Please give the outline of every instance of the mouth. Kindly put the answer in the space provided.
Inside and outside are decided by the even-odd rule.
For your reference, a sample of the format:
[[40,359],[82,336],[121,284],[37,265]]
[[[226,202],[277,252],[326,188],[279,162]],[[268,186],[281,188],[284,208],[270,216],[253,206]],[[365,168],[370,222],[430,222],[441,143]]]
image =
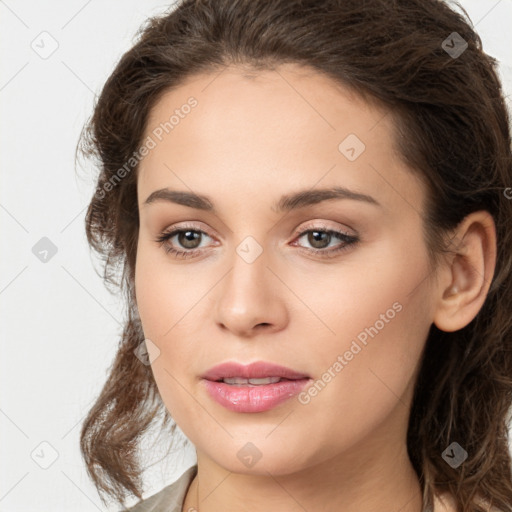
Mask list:
[[214,367],[201,376],[204,389],[213,400],[228,410],[238,413],[261,413],[272,409],[286,402],[301,392],[311,379],[309,375],[286,367],[266,362],[260,361],[248,365],[244,365],[234,362],[228,362]]
[[295,379],[288,379],[279,377],[275,377],[257,378],[249,379],[239,378],[239,377],[219,379],[214,382],[222,382],[229,385],[238,386],[244,386],[255,387],[263,385],[273,384],[284,381],[297,380]]

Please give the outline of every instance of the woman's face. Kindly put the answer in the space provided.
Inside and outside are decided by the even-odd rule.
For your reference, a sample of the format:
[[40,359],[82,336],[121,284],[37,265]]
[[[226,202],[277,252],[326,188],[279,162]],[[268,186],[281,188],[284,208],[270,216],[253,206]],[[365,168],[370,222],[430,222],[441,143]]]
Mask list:
[[[424,189],[393,150],[391,116],[349,93],[325,77],[294,65],[283,66],[276,71],[259,72],[250,78],[233,67],[216,74],[196,76],[163,96],[151,112],[144,138],[147,154],[140,164],[138,182],[140,224],[135,277],[137,303],[158,389],[167,409],[202,458],[237,473],[289,474],[336,457],[361,464],[384,450],[391,454],[405,444],[410,401],[419,360],[433,317],[434,295],[422,231]],[[287,367],[310,378],[295,387],[294,395],[283,401],[264,401],[291,383],[256,387],[208,384],[201,376],[219,363],[236,362],[245,365],[259,360]],[[182,205],[160,191],[146,204],[149,195],[162,190],[207,196],[212,209],[203,209],[197,200]],[[336,187],[368,196],[367,201],[341,196],[319,201],[321,191]],[[240,401],[229,407],[229,393],[222,404],[208,392],[208,388],[238,389]],[[161,243],[157,238],[176,229],[184,229]],[[186,259],[165,249],[187,252]]]

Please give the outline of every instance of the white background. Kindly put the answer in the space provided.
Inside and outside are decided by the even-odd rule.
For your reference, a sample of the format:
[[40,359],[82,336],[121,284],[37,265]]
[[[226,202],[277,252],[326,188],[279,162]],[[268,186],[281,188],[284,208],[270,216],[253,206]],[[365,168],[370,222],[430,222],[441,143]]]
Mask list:
[[[90,169],[79,169],[75,173],[74,154],[80,130],[92,110],[93,100],[121,55],[131,46],[135,32],[145,18],[163,11],[169,4],[153,1],[115,0],[30,1],[0,0],[0,71],[1,167],[0,216],[3,245],[0,268],[1,342],[0,450],[1,454],[0,511],[68,511],[92,512],[105,509],[87,476],[78,448],[78,437],[82,420],[103,384],[116,349],[122,321],[122,305],[119,299],[109,294],[94,270],[84,231],[84,214],[94,186]],[[508,96],[512,90],[512,0],[465,0],[460,3],[467,9],[484,43],[484,51],[498,58],[503,82]],[[159,464],[152,469],[146,497],[172,481],[195,460],[191,446],[175,454],[169,466]],[[30,46],[45,30],[58,42],[58,48],[48,59],[42,59]],[[38,260],[31,249],[42,237],[48,237],[57,248],[57,253],[46,264]],[[42,469],[31,456],[43,463],[50,460],[52,449],[41,442],[48,442],[59,455],[49,469]]]

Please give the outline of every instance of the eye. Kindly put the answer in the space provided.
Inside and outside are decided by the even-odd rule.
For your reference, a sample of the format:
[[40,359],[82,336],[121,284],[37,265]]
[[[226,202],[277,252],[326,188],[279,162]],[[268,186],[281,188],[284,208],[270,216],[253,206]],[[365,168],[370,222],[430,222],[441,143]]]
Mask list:
[[[157,242],[162,245],[167,254],[172,254],[178,258],[187,258],[203,252],[202,250],[198,250],[198,245],[203,235],[209,236],[207,233],[192,225],[190,226],[185,225],[177,229],[162,232],[155,240]],[[173,245],[169,243],[176,235],[178,243],[188,250],[182,250],[176,249]]]
[[[310,253],[324,257],[332,257],[345,250],[360,241],[358,236],[348,234],[343,232],[322,227],[314,227],[309,229],[302,231],[296,237],[297,240],[307,236],[307,242],[313,247],[312,249],[299,245],[300,248]],[[171,254],[178,258],[189,258],[203,253],[205,249],[199,249],[199,245],[204,234],[209,238],[208,234],[194,225],[190,225],[167,231],[162,232],[155,240],[158,244],[162,245],[167,254]],[[343,243],[327,250],[326,249],[332,241],[337,239]],[[185,250],[177,249],[174,244],[170,243],[174,237],[177,237],[177,241]]]
[[[298,245],[308,252],[324,257],[334,257],[343,251],[348,249],[359,241],[358,237],[354,235],[350,235],[341,231],[333,230],[322,227],[316,227],[303,231],[298,235],[297,240],[306,237],[307,243],[311,245],[313,249],[308,248],[301,245]],[[338,244],[333,247],[335,248],[326,249],[333,240],[341,240],[342,245]]]

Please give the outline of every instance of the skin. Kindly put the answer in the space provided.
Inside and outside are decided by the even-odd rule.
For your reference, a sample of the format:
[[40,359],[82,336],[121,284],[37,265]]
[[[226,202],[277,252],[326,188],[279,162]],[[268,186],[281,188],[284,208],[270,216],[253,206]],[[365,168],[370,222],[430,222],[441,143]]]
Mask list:
[[[274,71],[259,71],[249,76],[240,68],[230,67],[213,74],[196,75],[163,96],[150,112],[145,138],[193,95],[199,104],[142,159],[137,180],[140,221],[135,280],[137,303],[145,336],[160,350],[151,367],[165,407],[197,450],[198,474],[187,491],[183,512],[193,507],[201,512],[250,510],[376,512],[392,504],[391,510],[420,512],[422,504],[419,482],[406,452],[406,433],[413,388],[427,334],[432,323],[449,332],[462,328],[476,316],[484,301],[495,266],[495,225],[487,212],[477,212],[466,218],[455,234],[456,252],[444,259],[436,274],[431,274],[421,228],[425,190],[394,150],[392,116],[314,71],[288,63]],[[374,325],[397,302],[402,308],[307,405],[293,399],[263,413],[234,413],[211,400],[200,383],[200,374],[223,361],[272,361],[320,379],[364,329]],[[284,193],[340,185],[376,198],[382,207],[352,200],[331,200],[286,213],[278,213],[270,208]],[[210,196],[218,214],[164,201],[143,204],[150,193],[164,187]],[[202,254],[179,260],[154,239],[163,231],[182,226],[185,221],[204,233],[194,246],[176,235],[167,243],[180,250],[204,250]],[[306,251],[323,251],[344,245],[337,237],[318,245],[307,235],[298,236],[307,226],[357,234],[361,240],[330,259]],[[337,149],[348,134],[356,134],[367,148],[352,162]],[[252,236],[264,252],[249,264],[235,250],[247,236]],[[250,441],[263,454],[250,469],[236,455]]]

